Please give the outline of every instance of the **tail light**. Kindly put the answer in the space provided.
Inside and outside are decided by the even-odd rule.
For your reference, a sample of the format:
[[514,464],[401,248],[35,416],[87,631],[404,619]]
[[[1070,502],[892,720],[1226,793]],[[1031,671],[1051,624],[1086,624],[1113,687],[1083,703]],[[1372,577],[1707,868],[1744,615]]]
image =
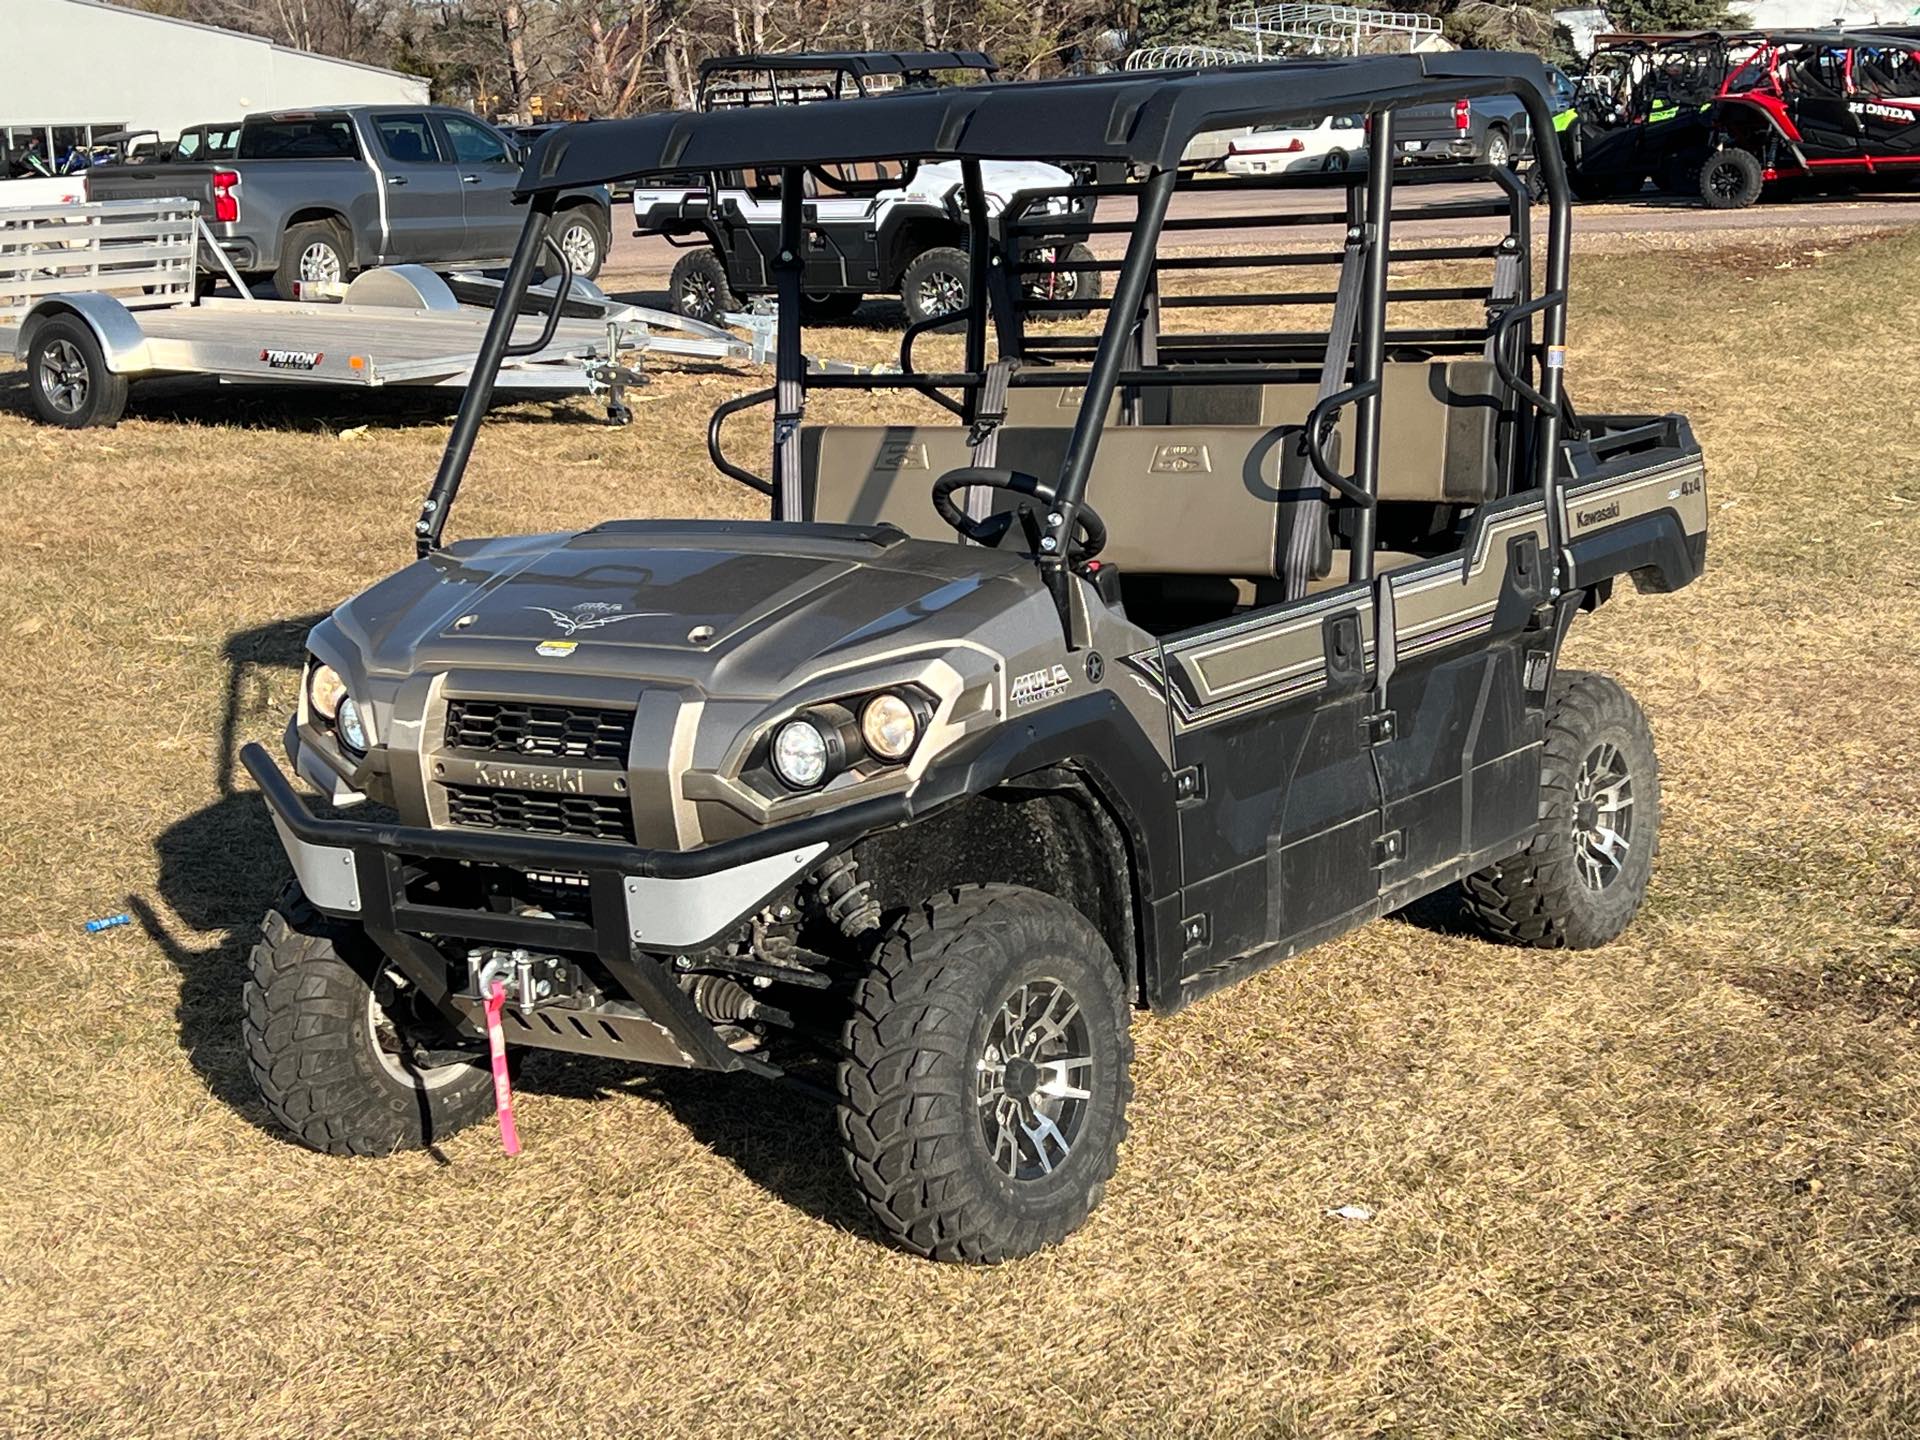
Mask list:
[[237,222],[239,218],[239,204],[235,189],[240,183],[240,177],[237,172],[226,170],[216,170],[211,177],[213,196],[214,221],[228,223]]
[[1305,147],[1304,143],[1299,137],[1291,140],[1285,145],[1277,147],[1278,151],[1282,153],[1295,153],[1303,151]]
[[1465,132],[1470,129],[1470,103],[1469,99],[1461,98],[1454,103],[1453,114],[1456,131]]

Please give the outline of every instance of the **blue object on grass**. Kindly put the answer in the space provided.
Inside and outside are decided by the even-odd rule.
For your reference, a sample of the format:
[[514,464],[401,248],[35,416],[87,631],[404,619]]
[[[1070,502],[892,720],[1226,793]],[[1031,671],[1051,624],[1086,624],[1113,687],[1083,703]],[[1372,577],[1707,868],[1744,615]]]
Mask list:
[[91,934],[131,924],[131,916],[125,912],[115,915],[109,916],[85,922],[85,930]]

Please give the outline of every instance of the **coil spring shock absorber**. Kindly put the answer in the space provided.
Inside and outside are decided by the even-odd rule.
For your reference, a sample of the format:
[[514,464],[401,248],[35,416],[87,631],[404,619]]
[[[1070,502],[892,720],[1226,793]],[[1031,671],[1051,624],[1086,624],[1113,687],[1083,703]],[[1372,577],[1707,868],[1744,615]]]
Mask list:
[[878,927],[881,919],[880,907],[871,894],[871,883],[858,878],[857,862],[847,855],[837,855],[822,863],[812,877],[818,902],[826,916],[849,938],[855,938]]

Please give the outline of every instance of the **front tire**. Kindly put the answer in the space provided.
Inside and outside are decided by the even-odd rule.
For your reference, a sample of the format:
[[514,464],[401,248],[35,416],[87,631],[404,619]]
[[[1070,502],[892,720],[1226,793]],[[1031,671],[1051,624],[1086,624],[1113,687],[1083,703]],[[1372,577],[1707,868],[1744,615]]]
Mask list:
[[709,323],[719,323],[722,314],[741,311],[745,307],[731,288],[725,265],[717,252],[708,246],[686,251],[676,263],[670,279],[670,291],[674,309],[684,316]]
[[838,1120],[847,1162],[869,1209],[893,1241],[913,1253],[940,1260],[995,1264],[1058,1243],[1086,1222],[1114,1171],[1132,1090],[1128,995],[1120,971],[1099,932],[1073,907],[1051,896],[1009,885],[982,885],[938,895],[904,923],[881,948],[859,986],[843,1038]]
[[1749,151],[1729,145],[1713,153],[1699,168],[1697,179],[1698,193],[1705,204],[1712,209],[1731,209],[1746,208],[1758,200],[1764,185],[1763,169],[1758,158]]
[[124,413],[129,387],[128,378],[111,370],[92,327],[73,314],[55,314],[36,327],[27,355],[29,393],[35,413],[44,423],[71,429],[114,426]]
[[1660,773],[1650,726],[1631,694],[1610,676],[1574,671],[1557,675],[1550,697],[1541,767],[1538,827],[1528,845],[1517,854],[1467,878],[1463,887],[1468,914],[1490,938],[1535,948],[1591,949],[1615,938],[1632,922],[1645,900],[1660,822]]
[[901,279],[901,296],[909,322],[914,323],[950,315],[956,318],[967,309],[970,297],[970,261],[966,252],[955,247],[937,246],[920,253],[906,266]]
[[244,994],[243,1036],[250,1072],[273,1118],[302,1144],[327,1154],[379,1155],[424,1147],[484,1118],[493,1110],[491,1074],[483,1054],[471,1061],[422,1066],[408,1058],[413,1050],[443,1048],[454,1041],[450,1029],[393,972],[385,957],[356,926],[320,914],[292,884],[262,921],[262,939],[251,952]]

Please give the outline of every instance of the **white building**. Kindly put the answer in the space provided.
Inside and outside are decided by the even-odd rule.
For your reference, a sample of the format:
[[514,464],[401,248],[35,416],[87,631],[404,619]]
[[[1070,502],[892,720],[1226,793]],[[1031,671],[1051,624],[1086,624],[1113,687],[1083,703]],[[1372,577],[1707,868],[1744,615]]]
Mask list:
[[426,103],[429,83],[421,78],[280,46],[262,38],[90,0],[0,0],[0,55],[4,55],[4,77],[0,79],[0,135],[11,153],[37,131],[44,153],[58,155],[99,135],[126,128],[155,130],[170,141],[187,125],[238,120],[249,112],[348,103]]

